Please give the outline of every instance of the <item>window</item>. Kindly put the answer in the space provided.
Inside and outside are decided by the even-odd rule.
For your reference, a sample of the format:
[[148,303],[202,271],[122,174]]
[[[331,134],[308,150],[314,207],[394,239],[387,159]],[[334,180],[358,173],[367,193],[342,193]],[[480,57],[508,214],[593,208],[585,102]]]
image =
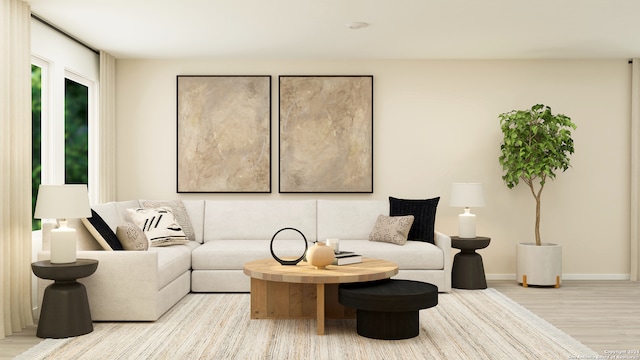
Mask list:
[[65,85],[65,184],[89,184],[88,173],[88,113],[89,91],[88,87],[70,79],[66,78]]
[[[42,136],[41,127],[42,99],[42,68],[36,65],[31,65],[31,72],[32,98],[32,216],[35,209],[38,188],[41,182],[41,170],[42,166],[41,161],[41,142]],[[41,221],[32,217],[32,230],[39,230],[41,227]]]
[[[97,146],[90,144],[91,139],[97,139],[97,112],[99,69],[99,55],[94,51],[89,49],[37,20],[32,19],[31,29],[32,57],[32,120],[33,124],[32,143],[32,202],[34,210],[39,184],[88,184],[91,200],[95,201],[97,195],[92,196],[92,188],[91,184],[97,173],[98,166],[97,162],[98,156],[94,153]],[[33,220],[32,226],[34,230],[41,228],[38,220]]]

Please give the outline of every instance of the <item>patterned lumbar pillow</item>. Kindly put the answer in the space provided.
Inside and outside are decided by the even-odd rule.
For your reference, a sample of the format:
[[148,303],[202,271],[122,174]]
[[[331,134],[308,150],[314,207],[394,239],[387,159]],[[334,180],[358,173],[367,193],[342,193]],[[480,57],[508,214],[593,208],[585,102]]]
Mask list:
[[180,225],[177,223],[170,207],[160,207],[158,208],[139,208],[127,209],[134,224],[141,228],[149,241],[150,246],[163,246],[183,244],[187,244],[189,241],[186,237]]
[[122,225],[117,226],[116,235],[125,250],[135,250],[144,251],[148,250],[149,245],[149,241],[144,233],[142,229],[133,223],[129,222]]
[[387,242],[399,245],[404,245],[407,241],[407,237],[414,221],[414,215],[400,216],[391,216],[379,215],[374,227],[369,236],[369,241]]

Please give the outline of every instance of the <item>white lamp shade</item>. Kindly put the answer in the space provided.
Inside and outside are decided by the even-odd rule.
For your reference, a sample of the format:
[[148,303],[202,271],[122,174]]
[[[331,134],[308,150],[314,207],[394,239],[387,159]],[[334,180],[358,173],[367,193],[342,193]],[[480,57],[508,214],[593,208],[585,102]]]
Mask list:
[[86,184],[68,184],[66,185],[40,185],[38,193],[34,217],[38,219],[59,219],[82,218],[91,217],[91,211],[87,188]]
[[481,207],[485,206],[485,198],[482,183],[452,183],[451,189],[450,206],[455,207]]

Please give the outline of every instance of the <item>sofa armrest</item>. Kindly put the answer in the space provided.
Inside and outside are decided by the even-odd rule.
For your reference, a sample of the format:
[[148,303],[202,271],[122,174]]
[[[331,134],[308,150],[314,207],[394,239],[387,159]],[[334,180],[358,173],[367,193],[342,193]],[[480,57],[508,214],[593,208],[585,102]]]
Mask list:
[[[155,320],[159,317],[158,311],[153,304],[159,290],[158,253],[149,251],[77,251],[77,258],[97,259],[99,263],[96,272],[87,278],[77,279],[86,286],[93,320],[99,320],[124,321],[129,320]],[[38,284],[38,305],[42,303],[44,288],[52,281],[39,279]],[[41,250],[38,254],[38,260],[46,260],[50,258],[50,252]]]
[[453,262],[452,253],[451,243],[451,239],[448,235],[436,231],[434,244],[438,247],[442,249],[444,257],[445,290],[443,291],[450,291],[451,287],[451,275]]

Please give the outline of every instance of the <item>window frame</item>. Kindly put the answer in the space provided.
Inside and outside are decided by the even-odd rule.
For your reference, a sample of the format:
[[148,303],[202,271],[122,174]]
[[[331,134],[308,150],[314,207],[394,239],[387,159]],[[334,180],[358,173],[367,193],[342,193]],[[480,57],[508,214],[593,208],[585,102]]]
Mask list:
[[41,153],[41,184],[65,184],[65,78],[88,87],[88,182],[89,196],[91,203],[98,203],[99,163],[100,159],[98,151],[99,147],[99,65],[100,61],[99,54],[74,40],[69,38],[48,26],[32,18],[32,52],[31,63],[42,69],[42,102],[41,125],[42,136]]

